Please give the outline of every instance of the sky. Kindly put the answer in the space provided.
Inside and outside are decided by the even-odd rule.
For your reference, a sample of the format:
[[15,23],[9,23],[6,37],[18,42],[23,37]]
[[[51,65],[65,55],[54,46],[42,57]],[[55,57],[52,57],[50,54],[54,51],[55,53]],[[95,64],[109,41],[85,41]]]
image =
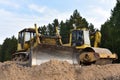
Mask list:
[[47,25],[48,23],[52,23],[54,19],[58,19],[60,22],[61,20],[65,21],[70,18],[70,15],[72,15],[74,10],[77,9],[81,16],[87,20],[89,24],[90,23],[91,23],[95,26],[93,27],[100,29],[101,24],[105,24],[103,23],[110,17],[111,11],[115,6],[116,2],[116,0],[0,0],[0,44],[2,44],[6,38],[9,38],[13,36],[14,35],[17,39],[18,32],[24,28],[33,27],[35,23],[39,26]]

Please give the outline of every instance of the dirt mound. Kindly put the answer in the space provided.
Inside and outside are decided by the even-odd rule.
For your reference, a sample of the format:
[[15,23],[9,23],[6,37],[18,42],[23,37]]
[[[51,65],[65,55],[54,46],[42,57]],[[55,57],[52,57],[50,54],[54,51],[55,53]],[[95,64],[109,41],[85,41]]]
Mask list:
[[31,77],[33,77],[29,75],[26,69],[22,66],[18,65],[13,62],[7,62],[3,63],[0,63],[0,80],[27,80]]
[[67,63],[69,62],[63,61],[65,62],[56,60],[49,60],[51,61],[42,64],[38,66],[28,67],[21,66],[14,63],[15,62],[10,62],[0,63],[0,80],[120,80],[120,64],[113,64],[98,66],[100,65],[83,66],[82,67],[78,65],[74,65]]
[[75,69],[73,67],[73,65],[72,65],[65,61],[66,62],[62,62],[57,60],[51,60],[48,62],[44,63],[39,66],[35,66],[31,68],[30,72],[34,73],[33,72],[35,73],[31,75],[35,77],[37,77],[37,79],[35,80],[39,79],[37,80],[75,80]]
[[120,80],[120,64],[109,64],[107,65],[101,65],[103,66],[97,65],[85,66],[78,69],[77,69],[76,73],[77,75],[77,79],[80,80],[78,79],[85,80]]
[[65,61],[63,62],[56,60],[49,60],[51,61],[42,64],[38,66],[29,67],[25,67],[18,65],[13,62],[10,62],[0,63],[0,80],[75,80],[75,69],[74,69],[72,64],[69,64],[69,63]]

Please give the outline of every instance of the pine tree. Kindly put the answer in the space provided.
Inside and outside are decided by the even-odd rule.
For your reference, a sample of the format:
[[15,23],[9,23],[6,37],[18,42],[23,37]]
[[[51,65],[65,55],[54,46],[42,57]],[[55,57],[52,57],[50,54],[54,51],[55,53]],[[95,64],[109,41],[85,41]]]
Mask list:
[[60,30],[60,34],[62,38],[63,43],[68,43],[69,41],[69,37],[70,31],[74,28],[73,25],[74,24],[75,24],[77,28],[88,28],[89,30],[89,24],[84,17],[83,19],[82,17],[78,11],[76,9],[70,17],[71,18],[65,21],[66,22],[61,21],[59,25],[58,19],[55,19],[52,24],[48,24],[47,28],[46,26],[43,26],[39,28],[39,32],[44,35],[47,33],[47,35],[52,36],[54,36],[56,32],[55,28],[58,26]]
[[38,28],[39,33],[43,35],[47,35],[47,27],[45,25]]
[[76,25],[78,29],[79,28],[88,28],[88,23],[85,18],[83,18],[81,17],[79,12],[76,10],[73,12],[73,15],[71,15],[70,20],[71,23]]
[[65,23],[61,22],[60,26],[61,24],[60,29],[61,27],[60,32],[62,37],[63,43],[68,43],[69,42],[69,38],[70,30],[72,30],[74,28],[73,25],[74,24],[75,24],[77,28],[88,28],[88,23],[85,18],[83,18],[81,17],[79,12],[76,10],[73,12],[73,15],[71,15],[69,20],[65,20],[67,21]]
[[2,60],[2,62],[7,60],[11,60],[13,52],[14,54],[17,48],[17,40],[13,35],[12,38],[6,38],[3,43],[1,47],[0,60],[1,62]]
[[111,14],[110,19],[105,22],[102,26],[101,28],[102,38],[102,42],[101,46],[104,47],[109,48],[112,52],[116,52],[118,54],[119,60],[120,58],[120,53],[119,55],[120,51],[120,43],[119,45],[120,41],[120,34],[119,36],[120,30],[120,1],[118,0],[117,1],[116,6],[114,8],[111,12]]

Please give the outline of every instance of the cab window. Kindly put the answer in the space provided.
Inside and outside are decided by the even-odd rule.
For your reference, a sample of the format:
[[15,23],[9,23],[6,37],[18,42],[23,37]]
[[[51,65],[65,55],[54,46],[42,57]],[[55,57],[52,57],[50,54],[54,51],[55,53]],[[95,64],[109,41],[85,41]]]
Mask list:
[[83,31],[81,30],[76,30],[72,32],[72,45],[75,46],[81,46],[82,45],[84,40],[83,39]]

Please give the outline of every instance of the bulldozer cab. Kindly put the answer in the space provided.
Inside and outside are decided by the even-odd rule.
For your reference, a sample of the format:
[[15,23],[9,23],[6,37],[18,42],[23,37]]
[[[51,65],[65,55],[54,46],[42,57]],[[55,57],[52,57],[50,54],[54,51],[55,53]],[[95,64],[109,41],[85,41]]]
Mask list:
[[25,50],[29,49],[30,47],[31,41],[34,41],[34,39],[36,35],[35,29],[29,28],[27,29],[23,29],[23,30],[19,32],[18,37],[18,50],[17,48],[18,51]]
[[76,29],[77,30],[72,30],[70,34],[71,36],[70,35],[70,40],[71,46],[74,46],[79,49],[80,48],[90,47],[90,42],[89,35],[89,31],[88,30]]

